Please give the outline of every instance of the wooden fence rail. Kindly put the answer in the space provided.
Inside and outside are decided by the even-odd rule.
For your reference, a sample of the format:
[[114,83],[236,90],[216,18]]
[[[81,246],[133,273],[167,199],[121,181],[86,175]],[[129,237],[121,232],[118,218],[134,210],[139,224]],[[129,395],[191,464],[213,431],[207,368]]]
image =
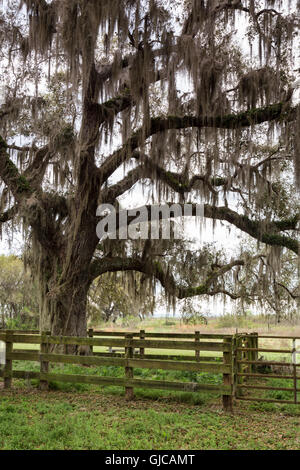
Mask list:
[[[205,391],[216,392],[222,395],[223,406],[225,410],[232,410],[233,384],[232,353],[232,337],[219,335],[215,339],[214,335],[209,335],[209,339],[223,341],[202,341],[202,335],[197,335],[197,342],[194,335],[187,336],[194,341],[181,341],[182,336],[174,338],[167,333],[166,339],[143,339],[150,336],[144,332],[137,334],[127,333],[121,338],[119,333],[117,338],[109,337],[98,337],[90,332],[88,337],[81,338],[75,337],[53,336],[45,333],[41,334],[23,333],[11,331],[1,331],[0,339],[6,343],[6,363],[4,369],[0,374],[4,379],[4,388],[10,388],[12,379],[17,378],[28,379],[32,378],[39,379],[41,388],[46,389],[50,381],[55,381],[104,385],[117,385],[125,388],[126,397],[132,400],[134,388],[144,388],[194,392]],[[134,378],[134,368],[214,373],[212,374],[223,374],[223,383],[219,385],[190,382],[185,382],[154,380],[143,380]],[[104,377],[100,376],[54,373],[49,372],[49,363],[76,364],[94,366],[112,366],[124,368],[124,377]],[[53,346],[67,346],[65,345],[82,346],[116,346],[124,348],[124,353],[119,355],[102,356],[95,354],[84,356],[72,354],[64,354],[50,351]],[[145,355],[145,348],[154,349],[188,351],[195,351],[195,356],[183,356],[178,360],[166,355]],[[35,361],[40,363],[40,372],[32,372],[13,370],[13,361]],[[220,358],[210,356],[206,363],[204,356],[198,361],[200,351],[216,352],[223,357],[223,363],[219,362]],[[13,349],[13,344],[25,344],[40,345],[40,350],[24,350]],[[135,349],[139,349],[139,355],[133,353]],[[161,334],[159,338],[165,338]],[[156,338],[155,334],[151,337]]]

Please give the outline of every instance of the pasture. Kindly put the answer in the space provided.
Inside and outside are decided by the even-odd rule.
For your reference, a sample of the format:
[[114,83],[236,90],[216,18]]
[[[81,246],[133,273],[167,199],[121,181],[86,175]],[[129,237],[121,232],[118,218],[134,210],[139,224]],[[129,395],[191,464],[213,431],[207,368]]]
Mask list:
[[[49,381],[49,391],[39,391],[39,380],[29,378],[29,372],[39,372],[38,362],[15,360],[12,369],[28,371],[28,379],[22,380],[14,379],[12,390],[1,389],[0,414],[0,449],[107,449],[130,450],[144,449],[165,450],[170,449],[197,450],[216,449],[221,450],[300,449],[300,406],[283,403],[290,398],[290,392],[282,390],[259,390],[257,396],[267,400],[277,399],[279,403],[234,401],[234,413],[225,413],[222,408],[221,394],[204,391],[192,393],[134,388],[134,400],[126,400],[124,387],[94,385],[86,383],[62,383],[58,381]],[[157,370],[134,368],[134,378],[148,380],[191,382],[201,384],[222,385],[223,374],[175,370]],[[77,364],[50,364],[51,374],[72,374],[120,378],[124,375],[124,368],[111,366],[88,367]],[[150,331],[157,329],[169,332],[191,332],[204,327],[183,328],[179,323],[163,327],[160,321],[154,319]],[[284,389],[290,387],[289,381],[279,376],[276,378],[267,378],[259,383],[271,387]],[[276,348],[288,348],[287,340],[263,339],[261,347]],[[16,344],[16,349],[38,349],[39,345],[24,344]],[[155,354],[174,354],[176,350],[156,349]],[[104,353],[108,348],[94,345],[94,353]],[[229,329],[213,328],[214,333],[228,333]],[[278,359],[278,354],[266,353],[268,360]],[[298,329],[286,329],[283,334],[296,333]],[[213,354],[222,362],[222,353],[217,351]],[[195,351],[181,351],[189,358]],[[211,326],[206,326],[205,334],[211,333]],[[210,355],[210,351],[201,351],[201,356]],[[287,353],[279,360],[289,360]],[[129,326],[123,328],[124,332],[132,330]],[[274,327],[272,334],[278,334]]]
[[175,449],[190,450],[216,449],[221,450],[288,450],[300,448],[300,416],[299,409],[286,405],[246,403],[240,403],[235,407],[234,415],[223,413],[218,397],[201,393],[192,404],[187,394],[171,392],[137,390],[135,400],[130,402],[126,400],[122,391],[110,387],[101,389],[93,386],[81,385],[52,385],[54,389],[47,392],[40,391],[33,385],[22,382],[17,383],[11,391],[1,391],[0,412],[0,449],[37,449],[41,450],[60,449],[136,450],[140,449],[159,450]]

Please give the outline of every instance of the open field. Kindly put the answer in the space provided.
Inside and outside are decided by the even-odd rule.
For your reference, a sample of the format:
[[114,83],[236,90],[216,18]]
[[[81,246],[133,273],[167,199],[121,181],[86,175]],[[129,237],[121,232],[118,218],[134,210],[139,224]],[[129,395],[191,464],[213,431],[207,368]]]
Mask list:
[[[256,332],[263,335],[288,336],[296,336],[300,337],[300,323],[294,325],[287,322],[283,322],[279,324],[268,324],[264,318],[252,316],[237,318],[228,315],[208,319],[208,325],[199,324],[193,325],[184,325],[178,318],[168,318],[170,325],[166,324],[166,320],[159,318],[150,318],[140,322],[137,318],[126,320],[123,322],[119,321],[115,324],[109,323],[93,325],[94,330],[109,331],[122,331],[127,332],[138,331],[142,329],[153,332],[182,333],[193,333],[197,330],[204,334],[222,334],[247,333]],[[259,347],[274,349],[291,349],[291,340],[285,339],[259,339]],[[160,350],[158,349],[152,350],[147,349],[147,354],[178,354],[177,350]],[[16,344],[15,349],[39,349],[39,345]],[[267,353],[263,355],[269,359],[279,359],[279,355]],[[105,352],[108,348],[95,346],[94,352]],[[182,355],[193,355],[194,351],[182,351]],[[201,356],[210,355],[210,353],[205,351],[201,352]],[[281,358],[290,359],[288,355],[282,353]],[[214,355],[221,357],[221,353],[215,352]],[[297,343],[297,348],[300,349],[300,339]]]
[[258,332],[260,334],[266,334],[282,336],[300,336],[300,317],[297,322],[292,323],[285,321],[278,324],[274,322],[274,318],[268,325],[267,319],[261,316],[250,315],[243,317],[238,317],[231,315],[226,315],[217,317],[208,317],[208,324],[196,324],[186,325],[176,317],[167,318],[167,323],[164,318],[159,318],[151,317],[141,321],[136,318],[120,320],[115,323],[104,323],[92,326],[95,330],[122,331],[137,331],[144,328],[146,331],[161,332],[178,332],[187,333],[197,331],[209,334],[226,334]]

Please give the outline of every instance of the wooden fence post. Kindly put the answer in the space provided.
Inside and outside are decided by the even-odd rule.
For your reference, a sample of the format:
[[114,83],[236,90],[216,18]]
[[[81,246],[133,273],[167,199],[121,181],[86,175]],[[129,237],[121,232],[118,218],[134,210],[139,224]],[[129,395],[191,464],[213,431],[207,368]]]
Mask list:
[[[236,368],[237,374],[243,373],[243,365],[238,362],[239,361],[243,359],[243,351],[241,351],[237,350],[236,357],[237,364]],[[236,384],[236,396],[238,397],[242,396],[242,389],[238,386],[243,384],[243,377],[238,375],[237,375]],[[238,348],[242,348],[243,342],[243,337],[241,336],[237,336],[236,342],[236,346],[238,350]]]
[[[248,335],[245,338],[245,348],[247,349],[252,347],[252,338],[250,334],[246,334]],[[244,355],[244,359],[247,361],[251,361],[252,355],[252,351],[245,351]],[[245,369],[246,373],[251,373],[251,367],[252,365],[248,363],[247,365],[246,363]],[[248,379],[247,375],[244,379],[244,381],[247,381]]]
[[[251,333],[248,337],[249,348],[254,349],[258,347],[257,344],[258,343],[257,338],[258,333]],[[258,356],[258,352],[256,351],[249,351],[248,357],[247,359],[251,361],[256,361]],[[247,372],[252,373],[255,371],[255,364],[249,364],[249,367]]]
[[236,394],[237,386],[237,381],[238,377],[237,374],[238,370],[237,363],[237,346],[238,348],[237,339],[237,335],[236,333],[233,337],[232,342],[233,340],[232,349],[233,358],[232,356],[233,377],[233,395],[235,398]]
[[[140,340],[144,340],[145,338],[145,330],[140,330]],[[140,356],[144,356],[145,352],[145,348],[142,348],[141,346],[140,351]]]
[[[88,337],[93,338],[93,330],[91,327],[88,331]],[[93,345],[90,345],[90,354],[93,355]]]
[[[253,340],[254,348],[257,349],[258,349],[258,343],[259,337],[258,339],[258,334],[259,333],[255,332],[253,334]],[[257,362],[258,360],[258,351],[254,351],[253,358],[253,360]],[[253,371],[255,372],[257,369],[257,365],[255,364],[253,364]]]
[[12,331],[10,330],[6,330],[5,335],[5,343],[6,351],[5,353],[6,361],[4,369],[4,387],[5,389],[9,389],[11,388],[12,380],[12,361],[11,359],[7,359],[8,355],[12,353],[13,352]]
[[[195,331],[195,342],[196,344],[200,342],[200,331]],[[198,362],[200,361],[200,350],[195,350],[195,355],[197,363]]]
[[[253,336],[251,332],[248,336],[247,341],[247,347],[251,349],[254,347],[253,344]],[[253,359],[253,351],[248,351],[247,356],[247,361],[252,361]],[[253,364],[248,364],[247,374],[248,373],[252,373]],[[249,380],[249,378],[246,379]]]
[[294,337],[292,340],[292,355],[293,373],[293,380],[294,398],[294,403],[297,404],[297,365],[296,367],[297,361],[297,357],[296,340]]
[[[133,349],[132,344],[133,334],[126,334],[125,337],[125,359],[128,359],[133,358]],[[128,401],[129,400],[133,399],[134,396],[133,387],[129,387],[125,386],[125,397]],[[125,380],[132,379],[134,375],[133,371],[133,367],[125,366]],[[127,361],[124,362],[127,363]]]
[[229,395],[224,395],[222,396],[223,406],[224,411],[231,412],[233,411],[233,405],[232,394],[233,390],[232,377],[232,338],[224,338],[223,341],[224,346],[230,344],[230,347],[231,345],[230,351],[223,351],[223,360],[224,364],[229,365],[230,365],[231,372],[229,373],[223,374],[223,384],[227,386],[229,385],[231,388],[231,394]]
[[[49,344],[47,341],[47,336],[49,336],[50,332],[42,332],[41,334],[40,353],[41,355],[46,354],[49,352]],[[42,356],[40,359],[40,372],[41,374],[50,372],[49,371],[49,362],[47,361],[42,360]],[[40,380],[39,386],[40,390],[48,390],[48,381],[46,380]]]

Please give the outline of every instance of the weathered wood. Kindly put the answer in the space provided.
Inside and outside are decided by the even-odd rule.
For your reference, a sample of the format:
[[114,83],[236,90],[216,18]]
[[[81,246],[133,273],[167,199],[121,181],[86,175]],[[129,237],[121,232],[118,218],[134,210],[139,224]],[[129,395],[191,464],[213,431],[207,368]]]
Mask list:
[[296,341],[294,338],[292,341],[293,344],[291,345],[293,346],[292,353],[293,371],[293,379],[294,397],[294,403],[297,404],[297,370],[296,366],[297,364],[297,360],[296,353],[297,355],[296,345]]
[[[177,356],[179,355],[174,355],[152,354],[144,354],[142,357],[139,353],[133,355],[134,358],[155,359],[169,360],[184,361],[195,361],[196,357],[195,356],[185,355]],[[217,362],[217,363],[222,361],[222,356],[214,357],[216,356],[200,356],[199,361],[206,362]],[[94,354],[95,356],[120,357],[124,357],[124,353],[119,353],[99,352],[95,352]]]
[[[230,368],[218,363],[212,364],[211,362],[207,363],[203,363],[206,358],[202,358],[201,363],[192,362],[194,358],[186,356],[183,358],[186,360],[178,362],[165,360],[163,355],[158,357],[164,359],[162,360],[152,359],[152,356],[146,356],[151,358],[149,359],[142,359],[140,355],[136,358],[133,356],[127,363],[125,357],[112,357],[109,355],[108,357],[95,355],[96,356],[80,356],[50,353],[28,352],[13,352],[9,354],[9,358],[16,360],[43,361],[59,363],[63,363],[102,366],[100,365],[125,366],[126,363],[131,367],[171,370],[180,370],[199,371],[215,373],[222,373],[230,371]],[[98,354],[108,354],[106,353],[95,353]]]
[[237,362],[237,338],[235,334],[232,340],[232,358],[233,378],[233,396],[236,396],[237,384],[238,377]]
[[10,341],[14,343],[35,344],[40,344],[41,342],[41,335],[35,335],[27,334],[29,335],[19,334],[14,334],[10,332],[9,331],[8,341]]
[[[47,354],[49,350],[49,346],[47,342],[47,336],[46,332],[41,334],[42,341],[40,347],[40,370],[41,374],[44,373],[48,373],[49,371],[49,362],[43,358],[43,354]],[[44,380],[40,380],[39,386],[42,391],[48,390],[48,382]]]
[[[190,350],[196,349],[210,351],[223,351],[227,346],[220,342],[199,342],[199,345],[195,345],[194,341],[173,341],[167,340],[163,341],[157,340],[138,340],[132,339],[132,348],[148,348]],[[48,336],[48,342],[52,344],[72,344],[83,345],[106,346],[114,346],[125,347],[125,339],[105,338],[88,338],[68,337]],[[16,342],[21,342],[27,336],[20,337],[20,335],[16,335]]]
[[[253,343],[255,351],[254,351],[253,355],[253,359],[254,361],[258,361],[258,347],[259,349],[258,340],[258,333],[256,332],[254,333],[253,334]],[[254,364],[252,367],[252,372],[254,372],[256,371],[256,367]]]
[[[228,386],[232,390],[233,383],[232,376],[233,378],[232,371],[232,355],[231,351],[226,351],[224,347],[223,357],[224,365],[225,366],[229,368],[229,373],[224,373],[223,376],[223,384],[224,386]],[[228,412],[232,412],[233,410],[232,393],[230,395],[226,394],[223,394],[222,397],[223,407],[224,411]],[[228,344],[232,348],[232,339],[230,338],[226,338],[222,341],[224,342],[224,346]]]
[[[145,338],[167,338],[190,339],[195,339],[195,333],[169,333],[159,332],[161,333],[147,332],[145,330]],[[94,336],[115,336],[124,337],[124,332],[98,331],[94,330]],[[233,335],[219,334],[201,334],[201,337],[207,339],[220,339],[229,338]],[[135,337],[140,337],[140,332],[128,332],[128,334],[132,334],[134,338]]]
[[84,375],[74,374],[60,374],[50,373],[46,374],[39,374],[40,379],[50,381],[64,382],[75,383],[81,383],[99,385],[106,385],[125,386],[125,379],[121,378],[101,376]]
[[293,375],[282,375],[268,374],[250,373],[237,373],[237,376],[241,376],[242,377],[246,376],[256,378],[261,378],[265,379],[269,378],[292,379],[294,378]]
[[39,349],[25,349],[13,348],[13,353],[38,353],[39,351]]
[[298,340],[296,339],[300,340],[300,335],[299,337],[297,336],[279,336],[263,335],[259,335],[259,338],[268,339],[293,339]]
[[12,377],[15,378],[28,380],[29,379],[39,379],[40,377],[40,372],[27,371],[17,370],[13,370],[12,373]]
[[[124,332],[105,331],[100,331],[94,330],[93,333],[93,337],[99,336],[108,337],[120,337],[124,338]],[[139,337],[139,333],[137,332],[128,332],[129,334],[133,334],[134,336]]]
[[41,354],[42,359],[50,362],[57,363],[77,364],[84,365],[106,366],[110,366],[125,367],[125,358],[111,357],[84,356],[69,355],[61,354],[55,354],[52,353],[48,354]]
[[12,380],[12,367],[13,363],[12,359],[9,359],[9,355],[12,353],[13,349],[13,341],[12,343],[10,339],[11,337],[10,331],[6,331],[5,339],[6,351],[6,362],[4,368],[4,387],[5,389],[9,389],[11,388]]
[[227,394],[231,394],[231,388],[223,385],[201,384],[190,382],[165,381],[151,380],[134,379],[127,382],[135,388],[158,389],[178,391],[193,392],[208,391],[218,393]]
[[191,392],[208,391],[225,394],[231,394],[231,388],[222,385],[202,384],[186,382],[181,382],[173,381],[175,382],[135,379],[131,379],[111,377],[88,376],[73,374],[56,374],[50,373],[47,374],[33,373],[42,379],[50,381],[55,381],[75,383],[85,383],[97,385],[108,385],[121,386],[131,388],[142,388],[159,389]]
[[[294,365],[291,363],[282,362],[268,361],[255,361],[243,360],[239,360],[238,363],[243,364],[253,364],[264,365],[268,365],[273,366],[271,365],[284,366],[291,367]],[[300,364],[296,364],[295,366],[300,368]]]
[[247,335],[244,341],[245,341],[244,356],[246,357],[247,363],[246,369],[248,373],[251,373],[252,371],[251,369],[252,365],[250,361],[251,361],[251,351],[248,350],[251,349],[251,337]]
[[173,341],[167,340],[163,341],[157,340],[142,340],[144,341],[134,339],[132,342],[133,347],[139,348],[141,347],[148,348],[169,349],[190,350],[194,350],[217,351],[230,350],[230,344],[229,346],[220,342],[200,342],[196,345],[194,341]]
[[219,373],[231,373],[231,368],[230,364],[215,364],[209,363],[183,362],[160,360],[136,359],[133,358],[128,360],[128,364],[132,367],[139,368],[160,369],[165,370],[181,370],[202,372]]
[[250,401],[265,402],[270,403],[289,404],[294,404],[294,401],[286,400],[281,400],[260,398],[244,397],[236,397],[237,400]]
[[[93,338],[93,329],[90,328],[88,331],[88,334],[89,338]],[[90,346],[90,352],[92,356],[93,354],[93,345]]]
[[27,352],[26,350],[19,352],[20,351],[15,351],[13,350],[12,352],[7,354],[7,358],[12,360],[25,361],[40,361],[40,352],[38,351],[33,351],[35,352],[29,351]]
[[[189,350],[223,351],[224,347],[225,347],[222,342],[199,342],[199,345],[195,345],[195,342],[191,341],[175,341],[167,340],[163,341],[157,340],[133,340],[132,347],[139,348],[149,348]],[[84,338],[74,337],[52,336],[47,337],[47,342],[51,344],[63,344],[99,346],[112,346],[125,347],[125,339],[107,338]],[[8,339],[14,343],[35,344],[41,344],[41,335],[36,335],[12,334],[12,337]]]
[[[200,351],[199,349],[195,349],[195,359],[198,363],[200,360]],[[199,331],[195,331],[195,343],[198,344],[200,340],[200,333]]]
[[[140,330],[140,340],[144,340],[145,338],[145,330]],[[145,352],[145,348],[141,347],[140,350],[140,355],[143,356],[144,356]]]
[[[291,354],[292,352],[292,350],[290,349],[286,349],[282,350],[276,349],[258,348],[252,347],[247,347],[243,348],[238,348],[238,350],[249,352],[262,352],[281,353],[287,353]],[[253,359],[252,360],[253,362]],[[254,360],[255,362],[255,359]]]
[[125,339],[105,338],[88,338],[70,337],[66,337],[52,336],[48,338],[49,343],[54,344],[59,344],[78,345],[101,346],[112,346],[125,347]]
[[243,352],[241,347],[243,343],[243,338],[239,336],[237,336],[236,340],[237,350],[235,363],[236,361],[236,373],[237,375],[235,396],[237,397],[241,397],[242,395],[242,390],[237,386],[242,384],[244,380],[244,378],[241,374],[243,373],[242,366],[239,361],[241,361],[243,357]]
[[[278,391],[286,391],[294,393],[294,387],[272,387],[259,385],[255,385],[243,384],[245,385],[240,385],[238,386],[247,389],[269,390]],[[296,387],[296,391],[300,393],[300,389],[297,389]]]
[[39,330],[25,330],[17,329],[11,330],[7,330],[3,329],[5,330],[0,329],[0,336],[3,332],[5,334],[6,331],[9,331],[14,333],[15,335],[15,333],[26,334],[38,334],[40,333]]
[[[128,384],[128,380],[133,379],[134,373],[132,364],[130,364],[130,362],[133,356],[133,349],[132,345],[133,339],[133,335],[131,334],[126,334],[125,337],[125,359],[126,363],[125,370],[125,375],[126,381]],[[126,386],[125,389],[125,396],[127,400],[132,400],[134,396],[134,394],[133,387],[130,387]]]

